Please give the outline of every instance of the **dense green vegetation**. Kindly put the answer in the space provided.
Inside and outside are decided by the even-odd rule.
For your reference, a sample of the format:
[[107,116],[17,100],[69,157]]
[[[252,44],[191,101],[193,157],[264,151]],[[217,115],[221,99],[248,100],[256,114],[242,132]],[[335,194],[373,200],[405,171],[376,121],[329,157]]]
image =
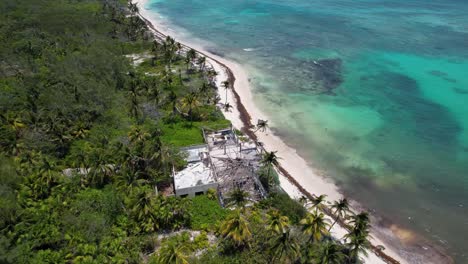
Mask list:
[[306,216],[306,210],[303,205],[289,198],[288,194],[281,192],[274,192],[270,194],[269,199],[260,202],[259,206],[262,208],[274,208],[279,211],[283,215],[288,217],[291,221],[293,223],[297,224],[300,220]]
[[191,223],[190,227],[195,230],[199,230],[216,231],[216,229],[224,218],[226,217],[227,211],[220,207],[216,198],[213,193],[211,198],[204,196],[197,196],[192,199],[192,206],[190,207],[191,219]]
[[[171,169],[185,166],[184,158],[177,147],[203,143],[201,128],[221,128],[229,125],[216,106],[220,101],[212,81],[215,73],[205,68],[205,60],[192,50],[184,52],[181,45],[169,37],[163,41],[154,41],[144,22],[136,14],[139,8],[122,0],[5,0],[0,2],[0,111],[0,263],[7,263],[253,263],[330,263],[355,262],[359,251],[364,250],[369,226],[365,215],[355,216],[348,246],[340,245],[328,236],[328,224],[319,210],[309,215],[300,204],[276,189],[277,177],[272,167],[278,163],[273,151],[264,157],[263,179],[271,193],[270,199],[245,209],[246,199],[242,191],[238,190],[228,209],[221,208],[214,192],[191,199],[184,199],[163,195],[171,190]],[[264,120],[256,130],[264,130],[268,124]],[[134,63],[132,57],[142,57],[141,63]]]
[[[194,136],[192,131],[199,133],[202,126],[228,125],[228,123],[210,100],[215,98],[215,90],[207,76],[192,66],[180,52],[180,45],[169,38],[161,44],[153,41],[144,22],[135,16],[136,8],[122,1],[52,1],[48,0],[32,1],[1,1],[0,54],[0,106],[1,110],[0,129],[1,168],[0,263],[45,263],[78,262],[89,263],[142,262],[141,253],[146,252],[155,232],[191,226],[190,201],[156,195],[153,185],[162,191],[171,184],[170,177],[171,168],[184,166],[184,161],[174,145],[179,146],[200,143],[201,134]],[[142,65],[135,67],[129,57],[133,54],[149,53]],[[178,69],[183,67],[183,74],[177,74]],[[152,75],[145,74],[150,67]]]

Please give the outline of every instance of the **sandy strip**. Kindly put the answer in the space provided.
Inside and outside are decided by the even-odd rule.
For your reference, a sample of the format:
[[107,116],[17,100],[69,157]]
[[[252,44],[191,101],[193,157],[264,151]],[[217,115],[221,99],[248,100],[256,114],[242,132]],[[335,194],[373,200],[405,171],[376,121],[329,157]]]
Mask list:
[[[187,39],[188,37],[180,33],[180,30],[175,31],[170,25],[166,25],[158,15],[144,8],[149,0],[133,0],[139,7],[141,16],[150,22],[157,29],[158,33],[171,36],[176,37],[178,41],[185,44],[207,56],[207,64],[211,65],[218,74],[216,81],[218,87],[222,87],[221,83],[226,80],[231,80],[235,77],[234,87],[234,91],[228,91],[227,102],[234,106],[230,112],[223,111],[225,117],[231,121],[234,127],[241,129],[246,127],[246,113],[241,113],[244,107],[253,124],[259,119],[268,120],[268,116],[260,111],[254,103],[251,92],[248,76],[244,69],[238,64],[216,55],[209,52],[201,45]],[[280,178],[281,187],[293,198],[299,198],[305,194],[298,188],[302,187],[307,192],[315,195],[326,194],[328,202],[340,199],[342,196],[336,186],[319,175],[303,158],[299,156],[296,150],[290,147],[278,137],[269,131],[265,133],[256,133],[257,140],[264,144],[265,149],[269,151],[277,151],[277,155],[281,158],[280,162],[281,166],[300,186],[296,184],[282,174]],[[371,241],[374,245],[382,245],[386,248],[384,253],[401,263],[408,263],[397,252],[380,240],[373,233]],[[362,256],[366,263],[388,263],[370,251],[368,257]],[[338,224],[336,224],[331,231],[334,237],[341,238],[347,233],[346,229]],[[219,88],[219,94],[221,98],[221,102],[225,102],[225,93],[224,88]],[[230,77],[230,72],[234,75]],[[241,103],[237,101],[240,99]]]

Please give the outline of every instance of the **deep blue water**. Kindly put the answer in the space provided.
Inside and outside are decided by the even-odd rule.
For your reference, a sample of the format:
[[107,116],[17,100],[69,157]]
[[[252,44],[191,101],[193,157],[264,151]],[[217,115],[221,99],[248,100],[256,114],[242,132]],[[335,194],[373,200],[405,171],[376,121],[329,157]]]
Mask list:
[[210,50],[242,64],[248,69],[253,85],[255,100],[264,112],[276,113],[269,117],[273,129],[315,166],[321,169],[331,178],[352,198],[402,227],[414,230],[448,250],[458,263],[467,262],[468,209],[468,2],[440,0],[425,1],[379,0],[287,0],[283,1],[263,0],[232,0],[228,1],[200,0],[185,1],[181,0],[154,0],[147,6],[178,27],[191,33],[194,38],[208,40]]

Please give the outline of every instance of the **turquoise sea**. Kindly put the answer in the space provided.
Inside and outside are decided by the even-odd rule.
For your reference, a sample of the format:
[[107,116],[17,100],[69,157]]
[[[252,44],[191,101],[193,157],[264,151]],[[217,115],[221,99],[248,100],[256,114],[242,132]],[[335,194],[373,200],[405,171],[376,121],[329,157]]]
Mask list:
[[274,125],[273,129],[315,166],[324,171],[326,177],[332,178],[346,194],[383,218],[404,228],[411,229],[447,250],[457,263],[468,263],[468,5],[468,1],[444,0],[255,0],[232,0],[226,1],[204,0],[152,0],[146,7],[158,13],[170,23],[191,33],[194,38],[207,40],[210,51],[244,65],[250,74],[255,100],[265,113],[276,113],[268,117]]

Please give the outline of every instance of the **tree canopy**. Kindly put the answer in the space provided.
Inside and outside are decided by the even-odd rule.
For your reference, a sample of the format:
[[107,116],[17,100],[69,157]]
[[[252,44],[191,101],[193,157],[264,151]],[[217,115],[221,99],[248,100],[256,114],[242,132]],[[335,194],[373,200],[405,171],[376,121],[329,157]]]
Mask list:
[[[342,253],[349,255],[349,261],[358,261],[358,253],[366,252],[369,222],[366,214],[355,215],[347,246],[328,239],[328,226],[321,213],[307,214],[304,207],[273,187],[269,198],[248,208],[233,211],[221,207],[216,201],[216,191],[193,199],[174,197],[171,193],[171,170],[187,166],[179,147],[203,143],[200,127],[219,129],[230,125],[219,109],[220,97],[212,79],[217,74],[207,67],[208,61],[194,50],[186,48],[171,37],[156,40],[144,21],[138,15],[138,5],[121,0],[2,0],[0,4],[0,129],[0,263],[253,263],[268,263],[272,261],[295,263],[300,260],[329,260],[332,264],[343,259]],[[266,153],[262,162],[270,179],[278,162],[275,152]],[[231,195],[232,206],[242,207],[247,204],[241,189]],[[337,205],[335,213],[342,217],[347,206]],[[198,233],[191,238],[187,233],[180,233],[183,228]],[[268,126],[265,121],[257,127],[263,131]],[[227,90],[233,85],[226,82],[223,87]]]

